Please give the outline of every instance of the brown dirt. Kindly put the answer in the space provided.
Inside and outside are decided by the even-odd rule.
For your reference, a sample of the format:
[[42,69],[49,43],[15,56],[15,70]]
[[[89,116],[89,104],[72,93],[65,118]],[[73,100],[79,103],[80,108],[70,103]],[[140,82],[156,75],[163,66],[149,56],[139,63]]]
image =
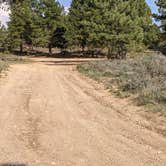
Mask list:
[[[164,137],[165,125],[165,117],[157,117],[157,115],[152,115],[153,118],[149,119],[146,115],[149,113],[139,111],[137,107],[133,106],[132,103],[126,100],[118,99],[109,94],[102,86],[80,75],[75,69],[74,65],[86,60],[76,59],[35,58],[35,63],[14,65],[10,69],[7,76],[1,78],[0,85],[0,163],[18,163],[30,166],[48,166],[52,165],[59,166],[166,166],[166,138]],[[151,119],[159,119],[154,126]],[[156,126],[161,129],[162,133],[156,131]]]

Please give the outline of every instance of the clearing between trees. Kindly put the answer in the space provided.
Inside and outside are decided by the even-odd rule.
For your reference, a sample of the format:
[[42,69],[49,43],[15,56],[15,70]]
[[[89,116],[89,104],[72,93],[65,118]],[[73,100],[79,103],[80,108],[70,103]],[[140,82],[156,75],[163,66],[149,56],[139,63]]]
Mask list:
[[148,113],[141,111],[129,101],[126,99],[120,99],[113,96],[99,84],[80,75],[76,70],[76,65],[80,63],[89,61],[91,59],[83,59],[71,58],[67,59],[55,58],[33,58],[34,63],[15,64],[10,67],[7,76],[1,78],[0,85],[0,140],[0,163],[17,163],[30,166],[44,166],[48,165],[67,166],[127,166],[165,166],[166,160],[165,118],[156,114]]

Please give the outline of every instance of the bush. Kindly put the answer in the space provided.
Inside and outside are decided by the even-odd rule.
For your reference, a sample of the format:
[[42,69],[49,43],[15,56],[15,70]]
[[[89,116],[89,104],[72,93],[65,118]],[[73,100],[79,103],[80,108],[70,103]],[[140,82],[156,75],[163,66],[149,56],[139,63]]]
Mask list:
[[98,61],[92,62],[78,66],[78,70],[86,74],[91,77],[95,78],[103,82],[108,88],[112,89],[112,85],[117,85],[118,89],[118,94],[121,94],[121,92],[126,93],[135,94],[137,97],[137,101],[139,105],[157,105],[162,105],[161,108],[166,108],[166,57],[161,55],[150,55],[146,56],[143,56],[132,59],[123,60],[103,61]]

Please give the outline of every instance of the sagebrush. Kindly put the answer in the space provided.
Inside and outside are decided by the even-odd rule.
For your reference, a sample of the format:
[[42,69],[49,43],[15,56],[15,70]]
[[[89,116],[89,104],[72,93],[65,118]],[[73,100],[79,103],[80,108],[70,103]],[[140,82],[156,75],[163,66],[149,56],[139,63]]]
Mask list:
[[96,61],[84,64],[78,66],[78,70],[95,79],[102,82],[110,89],[115,92],[124,96],[134,94],[133,96],[136,96],[136,100],[139,105],[144,105],[151,106],[147,107],[156,111],[166,111],[166,57],[161,55],[146,55],[132,59],[123,60],[101,61]]

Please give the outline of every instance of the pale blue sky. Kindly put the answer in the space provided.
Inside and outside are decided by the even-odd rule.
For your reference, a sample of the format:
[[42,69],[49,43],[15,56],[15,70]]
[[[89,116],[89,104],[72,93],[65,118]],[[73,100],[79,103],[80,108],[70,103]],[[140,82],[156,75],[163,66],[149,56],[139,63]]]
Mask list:
[[62,6],[69,7],[70,6],[71,0],[59,0],[60,3],[64,5]]
[[[146,0],[148,4],[152,10],[152,11],[156,13],[157,12],[157,8],[155,4],[155,0]],[[69,7],[70,6],[71,0],[59,0],[60,3],[64,5],[62,6]]]
[[155,0],[146,0],[148,4],[154,13],[157,13],[158,10],[156,4],[155,5]]

